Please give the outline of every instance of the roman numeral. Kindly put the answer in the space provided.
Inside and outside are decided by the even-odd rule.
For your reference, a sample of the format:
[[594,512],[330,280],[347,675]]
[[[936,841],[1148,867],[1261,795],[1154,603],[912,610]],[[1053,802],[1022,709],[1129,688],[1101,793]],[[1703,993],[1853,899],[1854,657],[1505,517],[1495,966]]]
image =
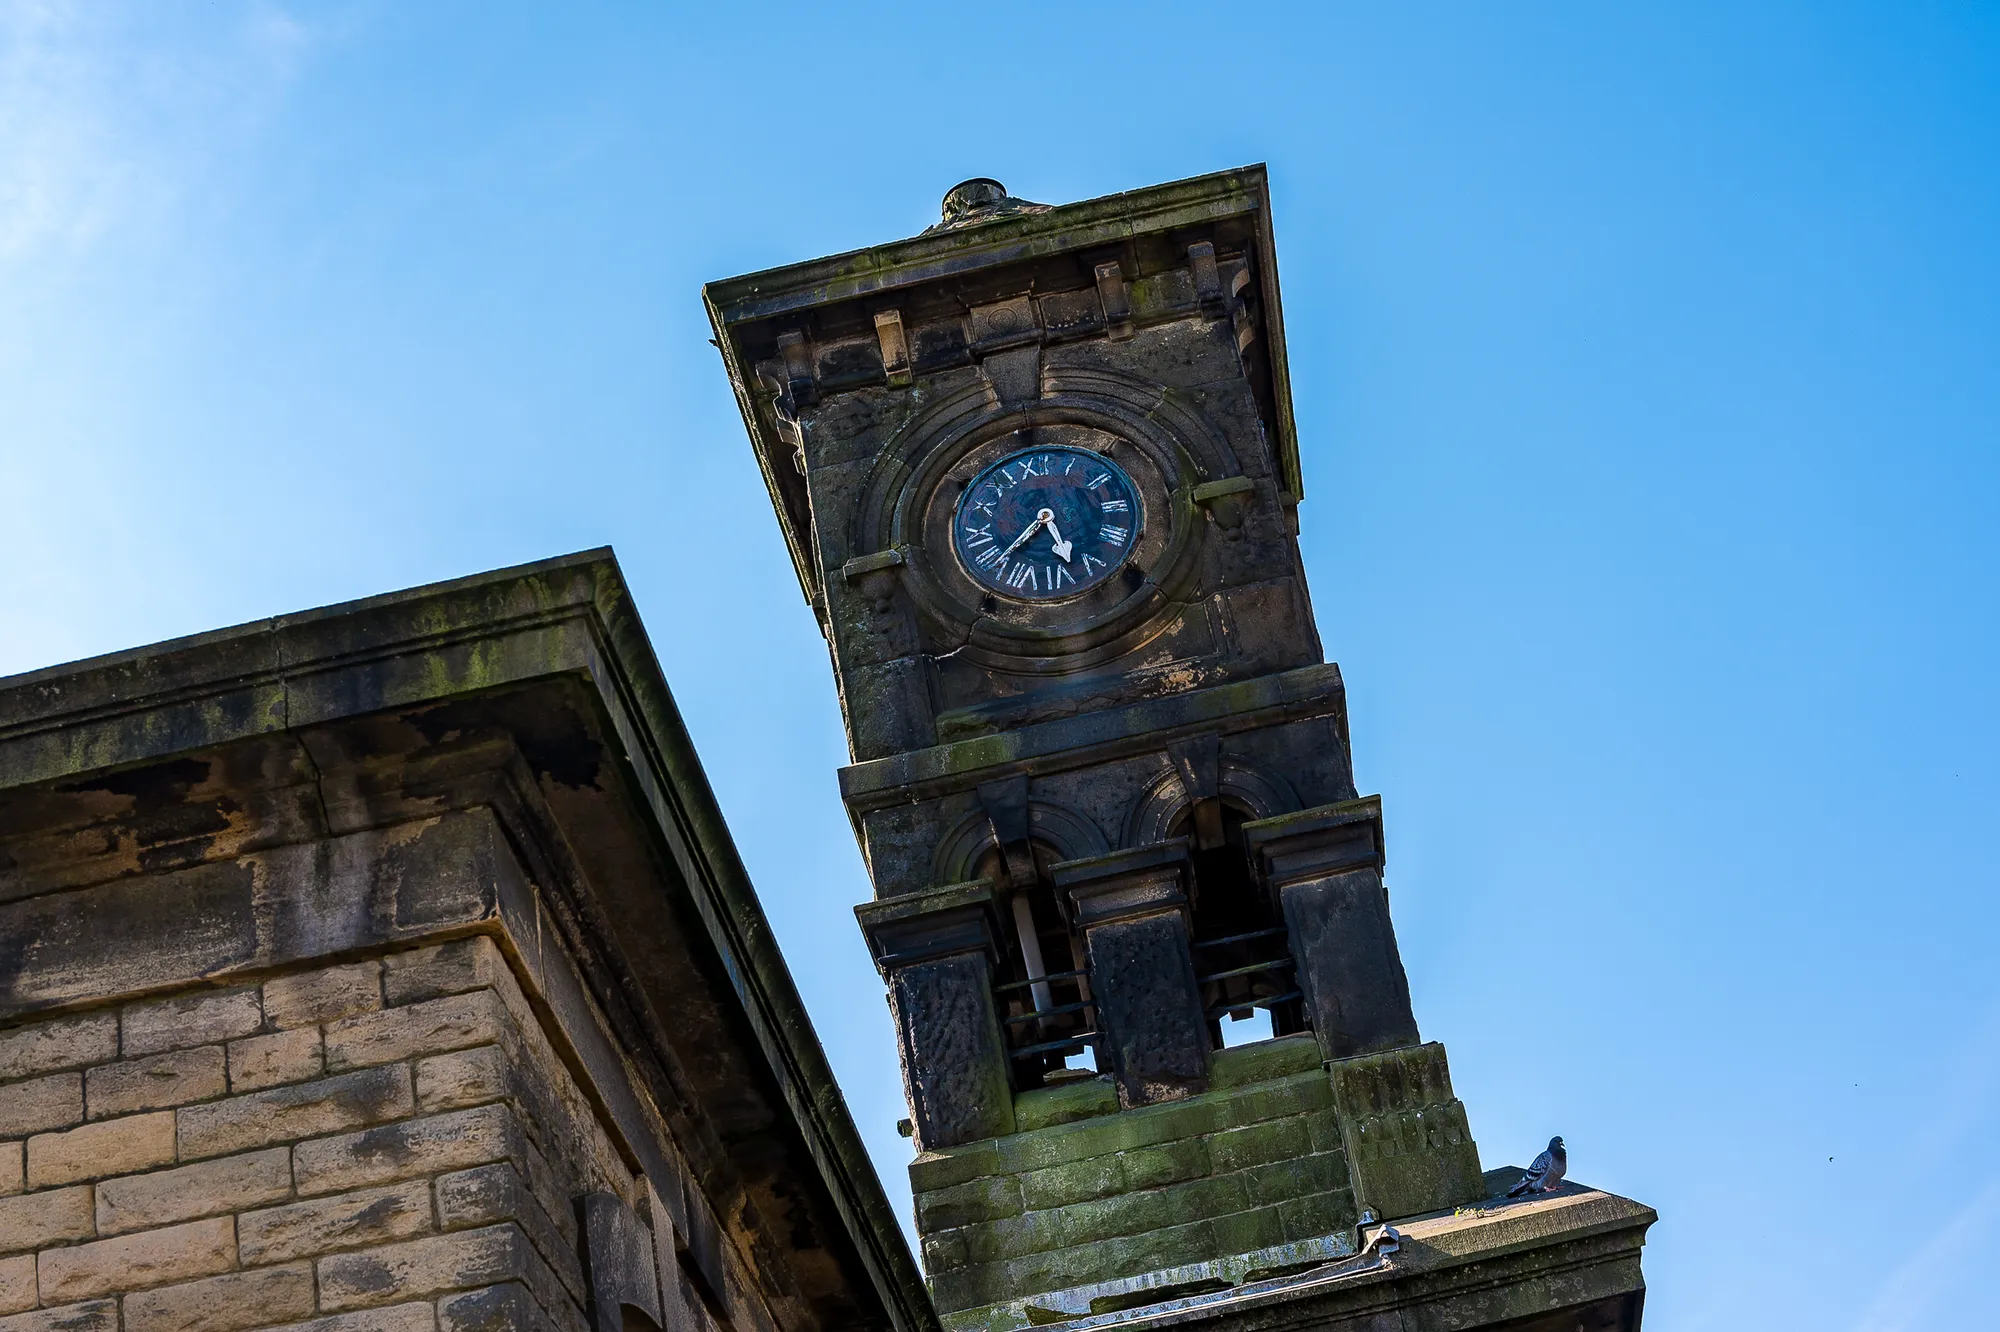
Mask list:
[[975,549],[992,543],[994,539],[991,533],[990,524],[983,526],[964,525],[962,529],[962,538],[965,545],[969,548]]
[[1102,540],[1114,544],[1123,544],[1130,535],[1128,529],[1121,527],[1107,526],[1100,529],[1100,536]]
[[990,570],[1004,563],[1005,558],[997,544],[993,544],[979,553],[973,562],[978,566]]
[[1024,563],[1018,565],[1004,578],[1008,585],[1017,589],[1025,587],[1030,590],[1038,590],[1035,566]]
[[1061,565],[1055,565],[1053,571],[1050,582],[1050,591],[1056,590],[1066,583],[1075,581],[1067,568]]
[[1101,501],[1100,507],[1101,511],[1107,513],[1117,512],[1121,513],[1130,511],[1128,502],[1122,499]]
[[1107,563],[1085,552],[1082,558],[1085,577],[1089,576],[1093,571],[1093,565],[1100,567],[1108,567]]
[[1086,484],[1089,488],[1096,489],[1101,488],[1112,479],[1109,472],[1103,472],[1088,480]]
[[[1021,469],[1021,480],[1031,476],[1043,475],[1043,472],[1037,472],[1034,466],[1034,459],[1025,457],[1017,462]],[[1046,458],[1044,464],[1045,468],[1047,464]]]

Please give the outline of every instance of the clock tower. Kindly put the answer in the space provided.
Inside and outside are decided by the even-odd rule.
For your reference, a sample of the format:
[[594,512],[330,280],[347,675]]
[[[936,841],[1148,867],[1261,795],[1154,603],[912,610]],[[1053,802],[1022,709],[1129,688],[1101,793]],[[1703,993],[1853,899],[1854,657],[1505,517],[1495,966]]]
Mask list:
[[[1441,1046],[1421,1039],[1389,912],[1381,805],[1353,783],[1342,677],[1322,656],[1297,545],[1301,478],[1264,170],[1251,167],[1057,208],[1028,202],[981,178],[953,188],[937,225],[906,241],[709,285],[704,294],[803,591],[828,641],[853,758],[839,780],[875,889],[857,913],[893,1010],[917,1156],[911,1174],[931,1291],[948,1328],[994,1330],[1111,1317],[1185,1300],[1248,1299],[1264,1286],[1379,1278],[1397,1263],[1385,1221],[1459,1212],[1490,1194]],[[1518,1284],[1507,1317],[1602,1307],[1601,1327],[1637,1326],[1642,1209],[1619,1199],[1624,1236],[1560,1291]]]

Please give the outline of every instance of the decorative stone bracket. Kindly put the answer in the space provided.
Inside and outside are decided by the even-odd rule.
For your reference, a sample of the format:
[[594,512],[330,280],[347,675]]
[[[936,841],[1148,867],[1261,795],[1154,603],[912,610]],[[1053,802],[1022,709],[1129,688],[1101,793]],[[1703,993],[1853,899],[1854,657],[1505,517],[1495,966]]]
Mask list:
[[581,1204],[587,1248],[593,1312],[593,1332],[627,1332],[634,1327],[629,1312],[636,1310],[652,1321],[644,1326],[660,1329],[665,1327],[653,1235],[628,1204],[612,1192],[600,1191],[586,1195]]
[[1246,851],[1282,905],[1312,1024],[1329,1059],[1416,1045],[1420,1041],[1380,872],[1384,861],[1380,801],[1370,796],[1243,825]]
[[1059,891],[1067,894],[1086,944],[1092,992],[1100,1031],[1100,1049],[1107,1053],[1121,1105],[1128,1107],[1185,1098],[1207,1088],[1209,1040],[1191,955],[1187,912],[1188,844],[1183,838],[1168,842],[1055,865],[1051,872]]
[[1388,1220],[1446,1209],[1485,1196],[1479,1159],[1462,1103],[1454,1096],[1444,1046],[1431,1043],[1337,1061],[1327,1064],[1357,1204]]
[[1190,497],[1195,504],[1205,509],[1228,541],[1241,539],[1243,523],[1258,485],[1251,477],[1237,476],[1199,484],[1193,487]]
[[1007,1055],[992,992],[996,944],[996,908],[992,886],[982,880],[865,904],[855,909],[872,954],[887,983],[916,1145],[922,1152],[1014,1131]]

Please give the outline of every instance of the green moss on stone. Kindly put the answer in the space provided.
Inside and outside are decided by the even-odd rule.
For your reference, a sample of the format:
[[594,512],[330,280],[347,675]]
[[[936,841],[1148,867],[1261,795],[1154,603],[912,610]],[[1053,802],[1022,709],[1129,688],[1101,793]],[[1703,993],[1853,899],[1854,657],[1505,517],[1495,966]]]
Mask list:
[[1323,1059],[1316,1035],[1304,1033],[1217,1051],[1210,1064],[1210,1086],[1212,1090],[1226,1090],[1321,1069]]
[[1118,1108],[1115,1088],[1108,1080],[1092,1079],[1024,1092],[1014,1098],[1017,1132],[1024,1132],[1114,1113]]

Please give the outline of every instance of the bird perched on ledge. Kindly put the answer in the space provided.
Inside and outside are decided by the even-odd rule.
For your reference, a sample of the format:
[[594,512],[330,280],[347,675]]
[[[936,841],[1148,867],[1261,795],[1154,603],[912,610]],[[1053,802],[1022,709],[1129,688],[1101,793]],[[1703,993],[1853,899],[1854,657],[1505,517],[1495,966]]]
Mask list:
[[1561,1135],[1551,1139],[1546,1149],[1535,1158],[1522,1178],[1508,1193],[1507,1197],[1515,1197],[1531,1191],[1541,1192],[1552,1191],[1562,1182],[1567,1170],[1567,1159],[1565,1145]]

